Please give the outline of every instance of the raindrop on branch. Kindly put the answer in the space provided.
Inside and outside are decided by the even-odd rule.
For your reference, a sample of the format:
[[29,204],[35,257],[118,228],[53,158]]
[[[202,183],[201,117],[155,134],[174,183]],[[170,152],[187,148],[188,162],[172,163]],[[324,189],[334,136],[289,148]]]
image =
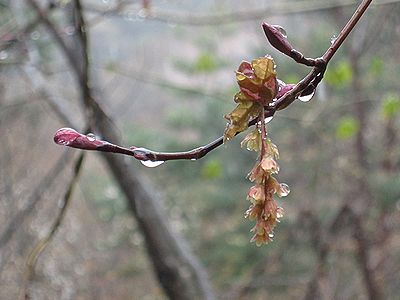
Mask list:
[[298,96],[298,98],[297,99],[303,102],[307,102],[311,100],[313,97],[315,93],[315,89],[313,92],[307,95],[303,96]]
[[282,26],[278,25],[273,25],[273,27],[277,29],[282,35],[284,38],[287,38],[287,33],[286,31]]
[[334,44],[335,40],[336,42],[337,36],[335,35],[333,35],[330,40],[330,43],[333,44]]
[[271,117],[266,117],[264,121],[266,124],[270,122],[273,118],[275,116],[269,116]]
[[90,133],[86,135],[87,139],[92,142],[96,140],[96,138],[95,134],[91,133]]
[[140,162],[145,166],[151,168],[153,168],[161,165],[165,162],[163,161],[155,161],[147,160],[145,161],[141,160]]

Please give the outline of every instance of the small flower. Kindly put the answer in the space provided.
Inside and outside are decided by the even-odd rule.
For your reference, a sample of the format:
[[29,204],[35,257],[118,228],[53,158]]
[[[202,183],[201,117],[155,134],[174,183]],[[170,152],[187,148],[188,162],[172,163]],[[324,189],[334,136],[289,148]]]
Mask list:
[[275,174],[279,172],[279,166],[275,160],[272,156],[268,155],[263,158],[260,164],[262,169],[266,172]]
[[263,244],[268,244],[268,243],[273,240],[268,236],[264,234],[261,235],[255,234],[250,241],[251,242],[255,242],[258,247],[262,245]]
[[276,219],[276,213],[278,208],[276,202],[271,198],[270,200],[266,201],[265,200],[264,211],[264,217],[267,219],[265,220],[272,219],[270,218]]
[[252,187],[251,187],[248,193],[248,200],[255,204],[263,203],[265,201],[265,197],[264,186],[262,185],[256,185]]
[[251,171],[248,175],[248,179],[252,182],[256,182],[256,183],[260,184],[264,182],[266,173],[265,172],[263,168],[261,167],[261,163],[258,161],[255,165]]
[[245,214],[245,218],[249,218],[251,220],[256,220],[261,215],[263,210],[263,206],[259,204],[256,205],[252,204],[246,212]]
[[261,150],[261,145],[262,141],[260,131],[256,128],[248,134],[246,136],[241,143],[241,146],[244,147],[246,146],[246,149],[250,151],[255,151],[257,152]]

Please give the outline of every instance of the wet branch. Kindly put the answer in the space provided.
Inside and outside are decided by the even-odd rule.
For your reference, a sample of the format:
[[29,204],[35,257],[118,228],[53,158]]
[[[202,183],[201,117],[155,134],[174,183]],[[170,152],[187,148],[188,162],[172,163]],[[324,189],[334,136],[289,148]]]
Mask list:
[[[307,75],[295,85],[286,85],[287,90],[281,95],[278,94],[277,100],[273,101],[266,109],[265,117],[272,117],[277,111],[285,108],[295,101],[298,97],[312,95],[316,88],[323,78],[324,73],[329,62],[346,39],[349,34],[356,25],[373,0],[364,0],[360,4],[352,16],[343,28],[335,40],[321,57],[316,59],[307,59],[290,45],[285,37],[274,31],[274,27],[267,24],[263,24],[264,30],[271,45],[283,53],[289,56],[297,62],[313,67],[309,74]],[[106,141],[103,141],[92,136],[86,136],[68,128],[63,128],[56,133],[54,138],[55,142],[61,145],[88,150],[92,150],[117,153],[132,156],[141,161],[147,161],[188,160],[195,160],[201,158],[210,152],[222,145],[224,141],[223,136],[203,146],[188,151],[180,152],[159,152],[140,147],[133,146],[128,148],[112,144]],[[257,122],[254,120],[247,125],[252,126]]]

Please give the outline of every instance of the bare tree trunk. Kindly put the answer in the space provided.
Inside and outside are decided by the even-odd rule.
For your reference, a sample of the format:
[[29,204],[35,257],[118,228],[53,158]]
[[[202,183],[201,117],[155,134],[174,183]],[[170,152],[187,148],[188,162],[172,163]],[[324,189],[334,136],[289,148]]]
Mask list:
[[370,259],[372,247],[368,239],[365,227],[360,216],[366,213],[366,209],[372,201],[370,187],[367,181],[368,168],[366,155],[367,151],[365,139],[365,134],[367,119],[367,108],[363,101],[363,90],[362,75],[360,67],[361,52],[354,49],[349,49],[349,56],[353,72],[352,89],[352,93],[354,105],[354,114],[359,123],[359,127],[354,146],[357,157],[357,168],[358,172],[356,180],[357,186],[355,191],[358,196],[358,201],[354,202],[357,208],[353,210],[354,236],[357,246],[357,259],[359,263],[364,280],[365,285],[367,290],[369,299],[374,300],[383,298],[383,292],[379,284],[376,276],[376,272],[370,265]]
[[[111,171],[126,197],[130,210],[137,220],[144,237],[150,260],[154,266],[154,270],[167,296],[172,299],[214,299],[215,297],[204,268],[190,250],[185,240],[172,231],[167,222],[161,201],[154,196],[129,165],[125,157],[109,154],[102,154]],[[35,0],[27,0],[39,15],[41,21],[54,36],[54,39],[67,59],[75,76],[81,92],[82,105],[87,112],[87,118],[91,128],[95,130],[107,140],[119,144],[117,133],[113,127],[113,123],[95,99],[89,86],[89,66],[87,40],[87,31],[80,1],[76,0],[71,3],[69,21],[73,23],[76,30],[75,39],[71,48],[66,44],[64,39],[59,35],[57,29],[40,8]]]

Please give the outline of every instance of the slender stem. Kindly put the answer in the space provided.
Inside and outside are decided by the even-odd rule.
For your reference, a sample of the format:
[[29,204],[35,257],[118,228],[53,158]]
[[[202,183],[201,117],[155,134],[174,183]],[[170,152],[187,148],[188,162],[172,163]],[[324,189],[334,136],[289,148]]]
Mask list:
[[261,132],[261,145],[260,162],[264,156],[266,152],[266,143],[267,135],[265,125],[266,127],[265,120],[265,116],[264,118],[265,111],[264,107],[263,107],[259,117],[259,124]]
[[358,22],[370,4],[371,4],[372,0],[363,0],[361,4],[358,7],[350,19],[341,31],[338,36],[335,40],[333,44],[329,48],[322,57],[327,64],[339,48],[343,43],[349,34]]

